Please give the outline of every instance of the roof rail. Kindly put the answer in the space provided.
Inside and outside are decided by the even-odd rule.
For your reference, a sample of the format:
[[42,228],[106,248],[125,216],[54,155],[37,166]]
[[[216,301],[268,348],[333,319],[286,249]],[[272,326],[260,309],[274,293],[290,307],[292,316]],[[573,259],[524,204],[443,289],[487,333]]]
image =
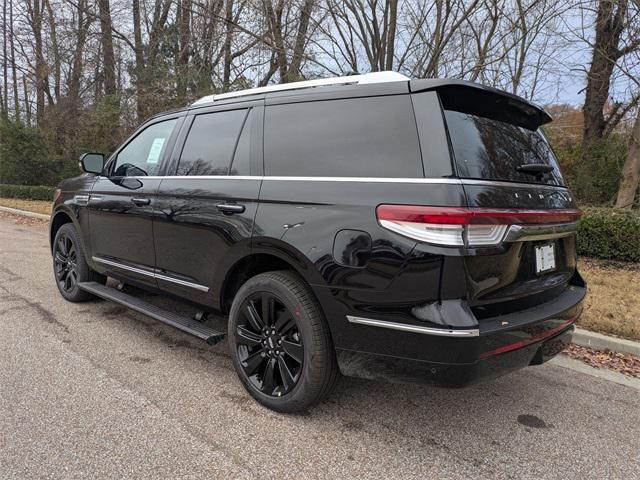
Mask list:
[[404,75],[397,72],[389,71],[384,71],[380,72],[373,72],[365,74],[304,81],[273,85],[207,96],[201,98],[191,105],[200,105],[213,102],[219,100],[272,92],[303,89],[321,86],[325,86],[347,84],[369,84],[399,81],[406,81],[410,79]]

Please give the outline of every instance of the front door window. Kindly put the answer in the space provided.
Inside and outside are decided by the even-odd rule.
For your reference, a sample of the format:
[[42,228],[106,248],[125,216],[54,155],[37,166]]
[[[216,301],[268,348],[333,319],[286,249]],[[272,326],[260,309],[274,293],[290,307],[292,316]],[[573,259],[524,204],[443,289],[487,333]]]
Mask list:
[[168,143],[171,134],[176,124],[177,119],[171,119],[151,125],[143,130],[118,153],[112,172],[112,176],[120,177],[133,176],[152,176],[158,174],[159,167]]

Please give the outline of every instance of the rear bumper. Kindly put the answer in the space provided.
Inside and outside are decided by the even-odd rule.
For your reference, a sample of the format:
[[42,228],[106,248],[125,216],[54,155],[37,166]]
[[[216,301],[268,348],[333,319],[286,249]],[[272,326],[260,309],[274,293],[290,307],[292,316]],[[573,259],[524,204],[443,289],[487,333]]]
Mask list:
[[[363,324],[357,327],[364,329],[376,329],[378,332],[363,332],[364,337],[375,333],[384,337],[389,348],[388,353],[380,350],[373,352],[344,349],[337,349],[338,362],[342,373],[347,376],[394,381],[428,383],[451,387],[462,387],[482,380],[499,376],[527,366],[544,363],[555,356],[570,344],[575,324],[582,310],[582,304],[587,288],[583,286],[571,286],[564,294],[550,302],[517,312],[479,320],[475,335],[431,335],[426,332],[414,332]],[[447,329],[442,332],[462,332],[464,329]]]

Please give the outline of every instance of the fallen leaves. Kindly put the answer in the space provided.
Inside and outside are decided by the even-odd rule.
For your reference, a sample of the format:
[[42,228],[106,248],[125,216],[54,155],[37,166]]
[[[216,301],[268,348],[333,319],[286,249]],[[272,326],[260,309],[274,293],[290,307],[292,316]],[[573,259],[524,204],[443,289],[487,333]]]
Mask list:
[[16,214],[12,214],[7,212],[0,212],[0,218],[10,219],[21,225],[26,225],[38,227],[45,227],[49,224],[47,220],[30,217],[25,216]]
[[579,360],[593,367],[613,370],[632,377],[640,378],[640,357],[629,354],[625,354],[606,350],[596,350],[572,344],[563,353],[567,355],[571,358]]

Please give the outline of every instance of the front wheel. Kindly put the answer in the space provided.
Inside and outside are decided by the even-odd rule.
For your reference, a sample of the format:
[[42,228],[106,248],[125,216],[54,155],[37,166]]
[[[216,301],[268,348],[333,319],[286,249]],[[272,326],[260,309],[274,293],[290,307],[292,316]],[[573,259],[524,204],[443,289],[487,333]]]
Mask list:
[[338,369],[329,330],[319,305],[306,283],[296,275],[287,271],[277,271],[257,275],[246,282],[240,289],[235,297],[231,308],[228,333],[229,345],[234,366],[244,387],[258,402],[271,409],[281,412],[297,412],[308,408],[323,399],[331,390],[337,377]]
[[63,297],[67,300],[73,302],[80,302],[95,298],[94,296],[80,289],[78,284],[81,282],[96,281],[105,284],[106,278],[90,269],[86,261],[83,247],[78,233],[72,223],[68,223],[61,226],[57,232],[54,240],[53,251],[53,261],[54,273],[57,287]]

